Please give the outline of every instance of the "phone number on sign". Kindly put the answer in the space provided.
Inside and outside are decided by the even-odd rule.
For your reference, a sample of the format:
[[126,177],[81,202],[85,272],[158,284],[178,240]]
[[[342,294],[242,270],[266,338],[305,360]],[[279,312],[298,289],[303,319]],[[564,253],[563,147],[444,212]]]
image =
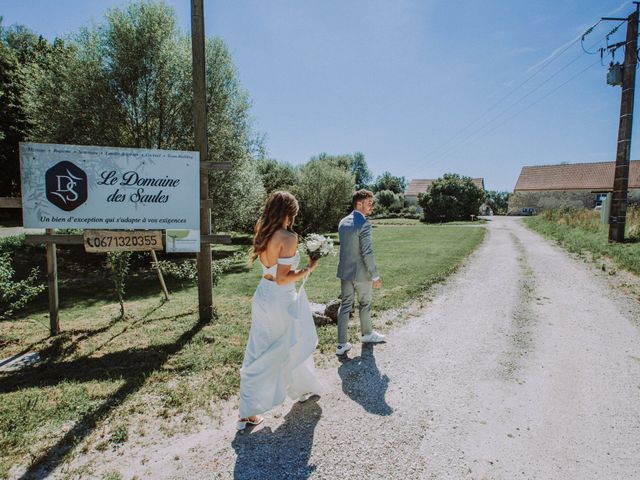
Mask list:
[[88,246],[92,248],[126,247],[131,246],[137,247],[142,246],[154,246],[159,245],[156,236],[139,235],[137,236],[115,237],[89,237],[85,239]]

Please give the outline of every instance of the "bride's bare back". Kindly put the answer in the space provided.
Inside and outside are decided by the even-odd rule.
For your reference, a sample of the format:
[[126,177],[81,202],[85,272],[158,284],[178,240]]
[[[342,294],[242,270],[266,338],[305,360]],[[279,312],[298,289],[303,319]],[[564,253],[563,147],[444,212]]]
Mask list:
[[265,250],[259,256],[260,260],[265,267],[271,267],[277,263],[278,258],[284,258],[294,256],[297,249],[298,239],[297,235],[283,228],[276,231],[268,242]]

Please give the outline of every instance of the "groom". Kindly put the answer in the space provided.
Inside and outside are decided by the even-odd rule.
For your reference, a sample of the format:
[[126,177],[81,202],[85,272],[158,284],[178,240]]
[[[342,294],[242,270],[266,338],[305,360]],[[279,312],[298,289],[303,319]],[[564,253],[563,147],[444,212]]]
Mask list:
[[337,273],[337,277],[341,279],[341,304],[338,311],[338,344],[336,350],[336,355],[342,355],[351,349],[352,345],[348,342],[347,327],[354,300],[354,294],[357,293],[359,300],[359,313],[363,343],[378,343],[384,341],[385,336],[372,330],[371,313],[372,287],[381,288],[381,280],[373,257],[372,244],[372,228],[366,217],[373,211],[373,193],[367,190],[361,189],[354,193],[352,199],[353,211],[339,222],[340,255]]

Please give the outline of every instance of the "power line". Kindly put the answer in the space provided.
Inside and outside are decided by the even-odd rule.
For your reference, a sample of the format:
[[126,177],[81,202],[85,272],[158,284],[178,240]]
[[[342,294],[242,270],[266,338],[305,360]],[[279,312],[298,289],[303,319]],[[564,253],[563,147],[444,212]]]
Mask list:
[[[487,109],[477,117],[460,130],[452,137],[443,144],[430,152],[426,156],[427,158],[433,155],[450,144],[452,142],[460,135],[467,130],[473,125],[486,116],[490,112],[535,77],[547,67],[559,58],[575,44],[579,39],[583,40],[585,36],[589,34],[603,20],[600,20],[586,30],[584,34],[575,38],[563,47],[560,47],[561,51],[557,52],[558,48],[546,59],[541,62],[542,66]],[[602,37],[595,45],[606,37]]]
[[[458,132],[448,141],[432,152],[434,153],[444,148],[444,151],[437,160],[428,162],[429,166],[439,163],[445,159],[460,146],[466,144],[470,138],[476,135],[493,123],[515,106],[528,97],[563,71],[582,57],[583,53],[579,55],[558,70],[533,89],[510,105],[478,128],[472,132],[450,148],[446,148],[453,140],[457,138],[472,125],[482,118],[491,110],[510,96],[526,83],[533,78],[554,60],[558,58],[580,39],[582,40],[601,22],[597,22],[582,35],[568,45],[539,70],[529,77],[482,114],[482,115]],[[623,22],[622,22],[606,35],[602,37],[589,48],[597,45],[603,40],[613,34]],[[515,114],[516,115],[529,108],[529,106]],[[540,98],[545,98],[549,95],[546,95]],[[565,85],[568,81],[560,85]],[[587,69],[592,67],[591,64]],[[569,81],[574,78],[573,76]]]
[[519,115],[530,108],[539,103],[576,78],[590,69],[594,66],[599,63],[599,59],[597,61],[589,65],[572,76],[564,82],[548,92],[544,95],[509,117],[489,131],[484,135],[488,135],[515,117]]
[[463,138],[461,142],[449,149],[448,149],[442,154],[441,158],[432,163],[437,163],[448,157],[459,147],[467,143],[470,139],[479,134],[488,127],[492,127],[495,122],[499,120],[513,108],[545,85],[567,68],[578,60],[583,58],[581,54],[579,57],[575,58],[546,79],[532,90],[518,99],[496,115],[465,137]]
[[[466,145],[482,137],[484,138],[517,116],[521,114],[542,101],[555,92],[594,66],[600,62],[597,59],[596,61],[576,73],[564,82],[554,88],[541,97],[532,102],[525,107],[519,110],[485,132],[480,133],[489,126],[491,122],[483,126],[473,134],[467,137],[456,146],[459,147]],[[442,157],[431,164],[434,165],[440,163],[450,158],[455,149],[451,149],[445,153]],[[480,137],[473,138],[474,136],[481,133]],[[494,121],[499,117],[495,117],[492,121]]]

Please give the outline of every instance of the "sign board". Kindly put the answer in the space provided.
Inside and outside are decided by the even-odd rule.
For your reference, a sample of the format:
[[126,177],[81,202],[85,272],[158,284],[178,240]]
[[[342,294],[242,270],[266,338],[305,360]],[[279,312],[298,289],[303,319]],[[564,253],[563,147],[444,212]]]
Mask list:
[[85,251],[94,253],[98,252],[121,251],[138,251],[163,250],[162,237],[162,232],[158,230],[152,231],[121,231],[99,230],[85,230],[83,234],[84,239]]
[[199,152],[29,143],[20,143],[23,214],[24,226],[28,228],[73,228],[118,230],[125,229],[180,229],[199,230]]
[[166,231],[166,252],[174,253],[181,252],[200,252],[200,231],[196,230],[185,230],[173,229]]

